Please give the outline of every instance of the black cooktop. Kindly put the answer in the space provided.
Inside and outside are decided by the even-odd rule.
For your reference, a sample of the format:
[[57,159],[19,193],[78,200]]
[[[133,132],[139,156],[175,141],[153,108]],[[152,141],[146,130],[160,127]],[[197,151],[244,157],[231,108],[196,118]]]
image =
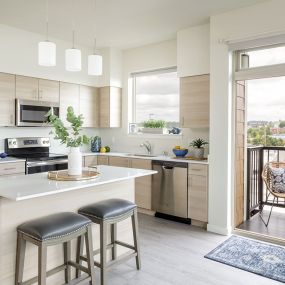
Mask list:
[[68,156],[63,154],[47,153],[20,153],[22,154],[11,155],[14,157],[26,159],[28,161],[34,160],[43,161],[59,159],[67,159]]

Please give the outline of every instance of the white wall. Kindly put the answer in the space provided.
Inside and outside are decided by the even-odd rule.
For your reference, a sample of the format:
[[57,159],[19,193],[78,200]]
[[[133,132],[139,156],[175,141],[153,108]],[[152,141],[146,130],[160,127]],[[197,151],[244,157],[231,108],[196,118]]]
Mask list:
[[208,229],[215,232],[226,234],[231,231],[233,224],[233,194],[234,190],[233,185],[234,174],[233,169],[233,155],[234,145],[232,141],[232,121],[233,112],[232,108],[231,77],[232,79],[230,53],[227,45],[221,42],[225,40],[240,41],[252,39],[259,37],[280,34],[285,34],[285,23],[284,18],[285,0],[273,0],[245,8],[234,10],[230,12],[211,17],[211,30],[210,49],[211,53],[210,70],[211,78],[210,95],[210,144],[211,152],[210,156],[209,199],[209,222]]
[[185,29],[177,32],[177,69],[179,77],[191,76],[204,74],[208,74],[210,71],[210,24],[205,24],[207,25],[202,25]]
[[123,51],[123,107],[122,111],[123,115],[122,119],[123,127],[122,129],[110,129],[112,130],[105,129],[100,131],[104,145],[109,145],[113,151],[134,152],[141,152],[146,151],[139,147],[140,143],[146,140],[150,141],[153,147],[153,152],[156,154],[160,154],[164,151],[168,151],[171,155],[173,146],[178,145],[188,146],[190,141],[194,138],[201,137],[208,140],[208,129],[195,130],[185,129],[183,131],[183,136],[178,138],[173,137],[151,136],[144,136],[128,135],[128,108],[129,100],[128,96],[132,96],[128,92],[128,82],[131,73],[136,72],[153,70],[163,68],[169,68],[177,65],[177,55],[176,40],[171,40],[163,42]]

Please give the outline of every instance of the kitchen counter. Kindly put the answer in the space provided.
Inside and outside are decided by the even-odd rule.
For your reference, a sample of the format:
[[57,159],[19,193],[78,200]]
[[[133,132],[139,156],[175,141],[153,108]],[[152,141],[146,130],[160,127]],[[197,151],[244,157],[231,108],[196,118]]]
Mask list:
[[11,157],[7,157],[5,158],[1,158],[0,160],[0,164],[5,163],[21,162],[25,162],[27,160],[23,159],[19,159]]
[[[0,237],[1,241],[0,252],[0,284],[10,285],[14,285],[16,245],[17,235],[17,227],[24,222],[55,213],[62,212],[77,212],[78,209],[89,204],[113,198],[123,199],[134,202],[135,196],[135,178],[156,173],[155,171],[108,166],[98,166],[98,171],[102,174],[94,180],[84,181],[59,181],[47,180],[47,173],[42,173],[23,176],[13,176],[0,178],[0,223]],[[37,276],[37,251],[36,247],[29,244],[26,249],[25,260],[25,280]],[[52,268],[59,265],[63,259],[62,245],[51,246],[48,251],[47,268]],[[120,239],[128,243],[132,243],[133,239],[131,225],[131,220],[128,219],[119,223],[117,231]],[[48,278],[48,284],[64,284],[64,274],[56,274]],[[93,242],[94,248],[99,248],[100,244],[99,233],[99,227],[93,224]],[[118,247],[118,255],[123,254],[129,250],[122,247]],[[75,256],[76,249],[73,242],[71,256]]]
[[97,178],[91,180],[79,181],[58,181],[47,179],[47,173],[41,173],[30,175],[16,175],[8,178],[6,177],[0,178],[0,196],[11,200],[18,201],[50,195],[91,187],[96,187],[96,186],[144,176],[154,174],[157,172],[150,170],[134,169],[128,168],[108,166],[101,165],[96,168],[100,174]]
[[103,155],[112,156],[126,157],[139,159],[158,160],[177,162],[183,162],[197,164],[208,164],[208,160],[193,160],[174,158],[170,156],[165,156],[161,155],[157,156],[156,155],[148,156],[143,156],[145,154],[142,154],[142,156],[136,155],[132,155],[131,153],[111,152],[105,153],[85,152],[83,152],[82,155],[85,156]]

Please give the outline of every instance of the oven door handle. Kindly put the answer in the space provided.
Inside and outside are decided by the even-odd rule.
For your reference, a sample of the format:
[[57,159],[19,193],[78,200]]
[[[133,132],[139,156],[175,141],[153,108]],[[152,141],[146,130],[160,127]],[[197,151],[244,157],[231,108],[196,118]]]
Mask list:
[[64,164],[68,163],[68,159],[63,159],[61,160],[54,160],[48,161],[32,162],[27,162],[27,167],[44,166],[51,165]]

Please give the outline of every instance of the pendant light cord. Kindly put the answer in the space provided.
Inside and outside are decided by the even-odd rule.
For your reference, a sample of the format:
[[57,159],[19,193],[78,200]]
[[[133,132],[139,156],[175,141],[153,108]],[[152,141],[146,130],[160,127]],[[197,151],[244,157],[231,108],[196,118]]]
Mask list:
[[75,46],[75,0],[72,0],[72,47],[74,50]]
[[96,53],[96,43],[97,45],[96,36],[96,15],[97,9],[96,4],[96,0],[94,0],[94,56]]
[[46,41],[49,41],[49,0],[46,0]]

